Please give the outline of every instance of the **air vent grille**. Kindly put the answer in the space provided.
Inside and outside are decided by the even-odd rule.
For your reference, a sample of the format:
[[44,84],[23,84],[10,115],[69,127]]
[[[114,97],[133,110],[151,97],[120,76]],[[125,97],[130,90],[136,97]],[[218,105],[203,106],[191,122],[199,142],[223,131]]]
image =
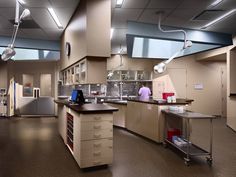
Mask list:
[[191,20],[194,21],[210,21],[215,19],[223,14],[224,14],[225,11],[223,10],[205,10],[203,11],[197,15]]

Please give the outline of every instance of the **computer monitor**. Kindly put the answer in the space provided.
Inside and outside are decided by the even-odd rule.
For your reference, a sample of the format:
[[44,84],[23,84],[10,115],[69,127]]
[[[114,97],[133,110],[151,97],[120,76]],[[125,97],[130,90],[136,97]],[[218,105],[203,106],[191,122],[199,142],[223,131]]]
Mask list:
[[78,95],[78,90],[73,90],[71,94],[71,100],[73,103],[77,103]]
[[71,99],[72,103],[83,104],[85,103],[85,101],[82,90],[73,90],[71,94]]

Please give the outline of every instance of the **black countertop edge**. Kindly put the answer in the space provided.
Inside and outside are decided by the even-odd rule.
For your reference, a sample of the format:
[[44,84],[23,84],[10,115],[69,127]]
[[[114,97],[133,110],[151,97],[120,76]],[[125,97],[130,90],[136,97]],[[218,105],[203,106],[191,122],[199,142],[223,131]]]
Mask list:
[[236,96],[236,93],[230,93],[229,97],[234,96]]
[[146,100],[136,99],[128,99],[128,101],[138,102],[151,104],[162,105],[183,105],[190,104],[195,100],[189,99],[176,99],[176,103],[168,103],[165,101],[156,100],[150,99]]
[[91,104],[91,103],[80,105],[73,105],[68,102],[69,101],[58,100],[54,100],[55,103],[62,105],[64,105],[79,113],[87,113],[85,114],[94,113],[106,113],[111,112],[118,111],[118,109],[108,105],[98,104]]

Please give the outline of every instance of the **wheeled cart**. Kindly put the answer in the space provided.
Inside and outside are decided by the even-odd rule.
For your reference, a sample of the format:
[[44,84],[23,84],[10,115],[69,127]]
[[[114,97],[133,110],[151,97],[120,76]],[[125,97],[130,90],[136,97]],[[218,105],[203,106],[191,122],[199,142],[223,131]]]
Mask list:
[[[212,151],[213,131],[213,127],[212,120],[216,118],[215,116],[206,115],[198,113],[187,111],[183,113],[179,113],[175,111],[167,110],[162,110],[162,114],[163,112],[165,116],[164,136],[164,140],[163,144],[164,146],[168,146],[169,145],[174,147],[180,151],[185,155],[184,161],[187,166],[189,165],[192,156],[205,156],[208,164],[211,166],[212,164]],[[210,143],[209,152],[198,146],[190,142],[190,120],[193,119],[200,119],[209,120],[210,122]],[[179,146],[174,143],[171,139],[167,138],[167,128],[171,126],[176,126],[176,125],[180,127],[180,125],[173,123],[173,119],[182,119],[182,121],[180,121],[182,125],[181,129],[182,129],[184,135],[184,139],[183,139],[186,143],[187,144],[183,146]],[[170,122],[171,125],[167,124]]]

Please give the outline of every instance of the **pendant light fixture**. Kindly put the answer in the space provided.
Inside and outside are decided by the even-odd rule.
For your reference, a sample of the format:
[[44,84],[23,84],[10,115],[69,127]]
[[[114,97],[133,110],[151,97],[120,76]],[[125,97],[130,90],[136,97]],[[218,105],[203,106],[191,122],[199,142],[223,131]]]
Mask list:
[[1,58],[4,61],[6,61],[12,58],[16,53],[14,49],[14,45],[16,38],[19,27],[22,21],[23,20],[29,16],[30,16],[30,12],[29,9],[24,9],[21,15],[19,17],[20,2],[17,0],[16,1],[16,8],[15,21],[14,28],[11,40],[11,43],[6,47],[2,53]]

